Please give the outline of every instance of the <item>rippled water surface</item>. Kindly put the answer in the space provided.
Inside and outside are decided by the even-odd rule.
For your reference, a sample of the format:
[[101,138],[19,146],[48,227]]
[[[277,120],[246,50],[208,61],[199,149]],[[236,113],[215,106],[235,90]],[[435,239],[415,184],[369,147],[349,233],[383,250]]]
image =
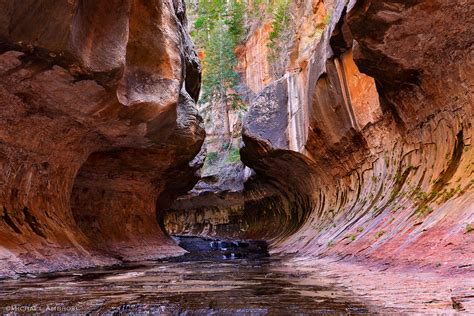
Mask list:
[[[367,308],[353,297],[350,292],[333,284],[328,280],[320,279],[311,272],[296,269],[283,258],[241,254],[238,249],[221,248],[210,251],[210,255],[191,256],[167,261],[130,264],[115,268],[55,273],[27,277],[15,280],[0,280],[0,305],[4,311],[35,312],[74,311],[83,313],[90,312],[126,312],[180,315],[223,314],[263,315],[270,314],[368,313]],[[228,259],[233,252],[233,257],[244,257],[239,259]]]

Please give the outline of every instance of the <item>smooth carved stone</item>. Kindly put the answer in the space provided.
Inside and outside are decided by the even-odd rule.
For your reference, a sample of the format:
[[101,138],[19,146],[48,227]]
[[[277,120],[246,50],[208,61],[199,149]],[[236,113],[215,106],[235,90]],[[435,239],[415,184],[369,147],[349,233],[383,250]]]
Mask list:
[[[460,263],[469,264],[469,254],[474,252],[471,234],[466,232],[474,210],[472,133],[473,101],[469,87],[473,86],[472,47],[474,17],[467,1],[382,1],[361,0],[349,2],[339,1],[331,8],[332,16],[322,35],[314,40],[310,58],[304,62],[306,55],[298,55],[302,67],[300,73],[290,73],[262,89],[253,100],[244,122],[243,137],[245,145],[241,152],[244,163],[257,172],[252,181],[259,183],[260,197],[250,183],[246,185],[247,195],[255,198],[245,202],[246,216],[252,215],[247,233],[255,238],[262,237],[272,240],[273,252],[296,252],[304,256],[327,255],[378,260],[397,266],[414,266],[433,269],[437,262],[445,262],[439,269],[458,273]],[[288,89],[274,88],[287,82]],[[296,43],[302,37],[295,36]]]
[[163,206],[175,195],[186,192],[198,180],[194,175],[200,164],[190,163],[199,152],[205,136],[201,119],[194,107],[200,81],[200,65],[189,38],[183,4],[179,1],[96,1],[83,0],[79,1],[3,1],[0,5],[0,124],[0,205],[3,209],[0,224],[0,276],[14,273],[48,271],[114,263],[118,260],[140,260],[180,254],[184,252],[163,231],[157,219]]
[[303,255],[307,259],[313,256],[332,256],[363,261],[381,262],[391,267],[407,267],[456,273],[472,273],[471,255],[474,251],[472,225],[474,210],[474,152],[472,146],[474,107],[472,92],[474,73],[472,54],[474,16],[469,1],[401,1],[343,0],[337,1],[302,1],[291,5],[291,38],[280,59],[288,58],[285,75],[278,79],[268,76],[267,43],[265,36],[265,23],[252,29],[247,42],[239,48],[239,68],[249,89],[250,106],[243,122],[243,147],[240,152],[243,163],[253,170],[238,198],[219,191],[212,183],[227,177],[222,175],[201,179],[208,182],[206,196],[184,195],[175,202],[165,221],[171,231],[179,233],[234,236],[267,239],[273,252]]

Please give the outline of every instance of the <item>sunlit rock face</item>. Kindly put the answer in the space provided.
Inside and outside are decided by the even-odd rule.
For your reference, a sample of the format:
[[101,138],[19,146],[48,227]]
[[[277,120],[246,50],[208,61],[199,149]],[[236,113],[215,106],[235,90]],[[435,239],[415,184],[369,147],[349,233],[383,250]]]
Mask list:
[[285,75],[275,78],[270,75],[265,42],[269,31],[265,23],[251,30],[246,43],[238,50],[243,83],[249,88],[250,107],[243,123],[242,162],[253,170],[246,180],[238,214],[225,206],[200,212],[175,214],[172,223],[178,232],[209,233],[201,228],[210,223],[217,223],[223,231],[239,227],[239,235],[272,241],[272,252],[293,252],[306,256],[330,255],[365,260],[379,260],[385,264],[443,269],[458,273],[472,269],[474,205],[474,160],[472,146],[473,101],[472,92],[474,74],[472,45],[474,36],[472,29],[474,18],[471,7],[466,1],[348,1],[329,1],[307,0],[291,6],[293,35],[282,59],[287,61]]
[[240,61],[238,67],[242,74],[242,78],[249,90],[255,93],[260,92],[267,84],[271,83],[274,79],[272,75],[269,63],[266,57],[271,53],[268,44],[270,33],[272,29],[271,23],[267,22],[255,28],[247,40],[239,48],[238,52]]
[[0,119],[1,123],[0,134],[0,275],[27,272],[47,271],[114,263],[119,259],[139,260],[183,253],[164,233],[157,222],[157,214],[179,194],[188,191],[198,179],[193,175],[201,162],[192,160],[199,152],[205,135],[200,118],[194,106],[200,88],[200,65],[187,34],[184,4],[180,1],[3,1],[0,5]]

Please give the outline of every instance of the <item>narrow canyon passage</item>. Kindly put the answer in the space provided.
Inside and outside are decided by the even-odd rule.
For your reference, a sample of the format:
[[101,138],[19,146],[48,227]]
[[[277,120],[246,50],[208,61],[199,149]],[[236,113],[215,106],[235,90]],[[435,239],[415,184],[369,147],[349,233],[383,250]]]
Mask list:
[[36,312],[195,314],[265,314],[474,313],[474,98],[474,5],[465,0],[297,0],[248,1],[244,0],[28,0],[0,2],[0,307],[3,313]]

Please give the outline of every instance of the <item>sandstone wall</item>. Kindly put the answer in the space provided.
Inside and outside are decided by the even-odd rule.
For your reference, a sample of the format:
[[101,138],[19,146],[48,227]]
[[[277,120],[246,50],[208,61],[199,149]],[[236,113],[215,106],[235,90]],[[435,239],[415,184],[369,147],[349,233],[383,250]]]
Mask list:
[[244,47],[238,50],[243,83],[250,88],[251,105],[244,119],[242,161],[253,170],[245,184],[239,212],[226,211],[227,204],[197,212],[185,213],[193,207],[184,204],[178,213],[172,215],[175,232],[209,234],[209,227],[220,227],[215,231],[226,232],[238,227],[240,237],[263,238],[271,242],[273,252],[294,253],[308,257],[327,255],[377,261],[386,264],[414,266],[458,272],[472,269],[474,205],[474,163],[472,147],[473,97],[473,6],[465,1],[373,1],[369,0],[335,1],[308,0],[295,2],[290,6],[292,35],[283,59],[288,60],[285,76],[274,79],[268,72],[267,46],[268,22],[253,28]]
[[[343,257],[379,259],[386,264],[412,265],[460,271],[473,268],[469,261],[474,252],[472,244],[474,235],[469,232],[474,218],[474,206],[472,134],[473,108],[472,90],[474,74],[472,59],[472,6],[462,1],[408,1],[377,1],[364,0],[336,3],[331,8],[331,20],[319,39],[315,39],[309,59],[301,58],[298,63],[304,65],[299,73],[291,72],[265,88],[254,100],[244,124],[244,146],[242,153],[245,164],[255,169],[257,175],[278,189],[287,204],[279,204],[287,211],[277,210],[270,204],[264,212],[273,214],[262,216],[270,223],[281,224],[283,215],[285,220],[294,223],[299,228],[275,229],[272,238],[274,252],[297,252],[303,256],[336,255]],[[288,238],[288,230],[294,232]]]
[[200,118],[193,105],[199,94],[200,66],[187,34],[184,4],[180,1],[91,1],[87,0],[61,1],[1,1],[0,6],[0,170],[0,275],[54,270],[115,263],[119,260],[139,260],[183,253],[165,234],[157,222],[157,205],[164,207],[177,195],[190,189],[197,180],[193,175],[199,164],[189,163],[199,151],[205,135]]

